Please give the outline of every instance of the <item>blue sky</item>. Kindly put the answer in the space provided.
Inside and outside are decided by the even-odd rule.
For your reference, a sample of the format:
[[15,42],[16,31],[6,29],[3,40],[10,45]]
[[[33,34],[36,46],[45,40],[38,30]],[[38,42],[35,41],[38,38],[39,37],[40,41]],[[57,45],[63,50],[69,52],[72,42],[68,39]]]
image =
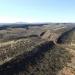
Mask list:
[[0,0],[0,22],[31,22],[29,23],[34,22],[75,22],[75,0]]

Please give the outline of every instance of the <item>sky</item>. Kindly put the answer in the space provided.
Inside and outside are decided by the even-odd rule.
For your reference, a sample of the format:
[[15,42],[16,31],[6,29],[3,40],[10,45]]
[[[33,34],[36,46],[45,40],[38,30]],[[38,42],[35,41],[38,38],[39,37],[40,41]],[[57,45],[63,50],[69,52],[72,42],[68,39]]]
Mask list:
[[0,23],[6,23],[21,22],[27,22],[31,23],[40,22],[75,22],[75,0],[0,0]]

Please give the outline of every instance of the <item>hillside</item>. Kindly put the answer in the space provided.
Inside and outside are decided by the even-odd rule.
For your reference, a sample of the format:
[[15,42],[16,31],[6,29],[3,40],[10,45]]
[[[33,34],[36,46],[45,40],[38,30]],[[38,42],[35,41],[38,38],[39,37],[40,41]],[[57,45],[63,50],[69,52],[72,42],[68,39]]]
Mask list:
[[[7,27],[7,29],[4,29],[0,30],[0,75],[75,75],[75,45],[74,39],[75,41],[75,29],[74,25],[73,24],[65,23],[52,23],[54,24],[44,25],[42,27],[38,26],[29,27],[28,29],[24,28],[11,28]],[[72,24],[73,26],[71,26]]]
[[75,44],[75,28],[72,28],[72,29],[64,33],[58,38],[57,43],[64,44]]
[[59,74],[57,73],[64,68],[65,67],[66,67],[68,62],[70,62],[71,58],[71,54],[63,48],[55,46],[53,42],[46,42],[44,43],[40,45],[39,45],[26,55],[27,54],[23,54],[17,57],[11,61],[8,62],[1,66],[0,65],[0,70],[1,70],[0,74],[5,75],[5,74],[10,75],[16,75],[14,74],[19,75],[36,75],[40,74],[41,75],[46,75],[46,74],[50,75],[48,74],[53,75]]

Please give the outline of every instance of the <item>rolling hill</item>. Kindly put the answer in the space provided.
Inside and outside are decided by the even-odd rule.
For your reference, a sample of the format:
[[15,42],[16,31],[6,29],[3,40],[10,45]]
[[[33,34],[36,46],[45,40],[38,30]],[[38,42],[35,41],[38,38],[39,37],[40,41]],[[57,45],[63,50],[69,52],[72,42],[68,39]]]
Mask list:
[[[67,23],[50,23],[46,24],[37,24],[33,25],[33,24],[28,25],[22,24],[24,25],[19,24],[15,25],[10,25],[12,26],[7,25],[2,26],[0,32],[0,75],[75,75],[75,24]],[[28,26],[28,28],[24,27],[27,26]]]

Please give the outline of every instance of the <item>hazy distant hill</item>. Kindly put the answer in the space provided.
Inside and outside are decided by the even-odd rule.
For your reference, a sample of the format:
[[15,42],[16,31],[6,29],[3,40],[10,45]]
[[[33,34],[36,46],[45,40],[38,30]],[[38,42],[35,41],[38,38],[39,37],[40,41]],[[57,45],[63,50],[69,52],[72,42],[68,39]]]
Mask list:
[[66,26],[64,25],[69,26],[75,26],[75,23],[26,23],[22,22],[19,22],[15,23],[0,23],[0,30],[4,29],[13,28],[27,28],[35,26],[41,26],[39,27],[46,25],[48,25],[52,27],[57,26]]
[[48,25],[48,23],[33,23],[35,24],[31,23],[33,24],[29,23],[23,23],[19,22],[21,23],[1,23],[0,26],[0,30],[4,29],[13,28],[26,28],[35,26],[39,26]]

